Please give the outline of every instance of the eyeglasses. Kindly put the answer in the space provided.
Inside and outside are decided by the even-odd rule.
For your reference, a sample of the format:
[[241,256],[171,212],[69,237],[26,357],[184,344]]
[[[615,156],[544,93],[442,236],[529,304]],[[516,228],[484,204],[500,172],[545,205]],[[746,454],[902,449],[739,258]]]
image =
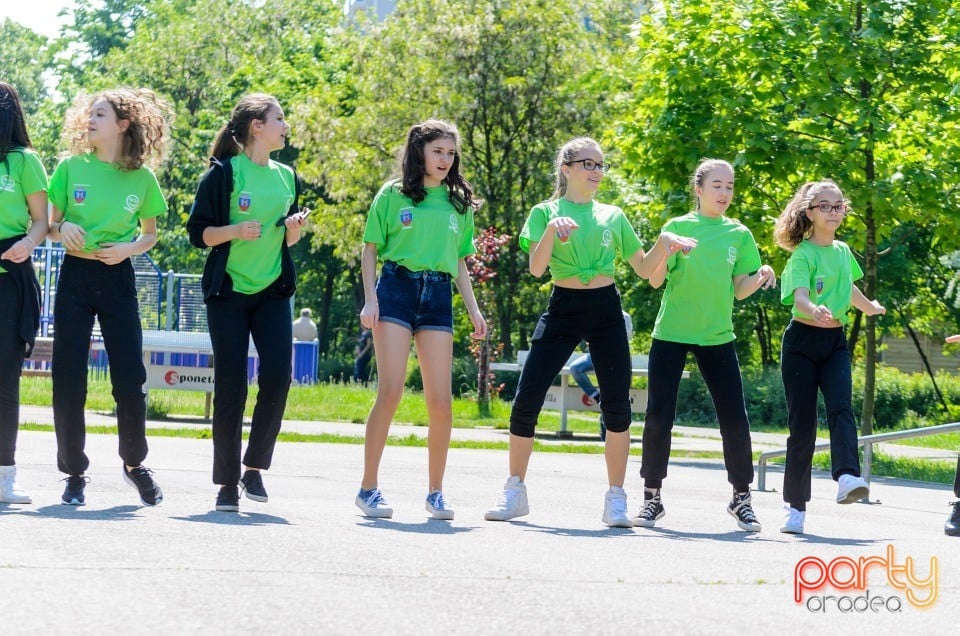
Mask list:
[[824,214],[833,213],[845,214],[849,207],[844,203],[833,205],[827,202],[823,202],[815,205],[809,206],[809,209],[817,209]]
[[581,159],[565,162],[565,165],[571,165],[577,163],[582,163],[585,170],[590,171],[600,170],[601,172],[606,173],[610,168],[610,163],[598,162],[591,159]]

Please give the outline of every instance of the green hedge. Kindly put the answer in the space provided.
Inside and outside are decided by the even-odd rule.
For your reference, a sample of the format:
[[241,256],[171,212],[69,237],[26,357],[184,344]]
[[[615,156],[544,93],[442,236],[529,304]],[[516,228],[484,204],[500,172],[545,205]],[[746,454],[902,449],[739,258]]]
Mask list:
[[[960,377],[943,373],[936,375],[937,384],[951,408],[946,413],[938,400],[929,376],[919,373],[908,374],[882,365],[877,368],[875,429],[899,429],[957,421],[960,411]],[[787,427],[784,393],[779,368],[749,368],[743,370],[744,390],[748,413],[752,426]],[[678,398],[677,422],[689,422],[708,425],[716,423],[715,412],[709,393],[695,365],[691,369],[691,378],[681,382]],[[863,368],[854,368],[853,409],[858,418],[862,409],[864,376]],[[823,403],[821,395],[818,399],[821,425],[826,425]]]

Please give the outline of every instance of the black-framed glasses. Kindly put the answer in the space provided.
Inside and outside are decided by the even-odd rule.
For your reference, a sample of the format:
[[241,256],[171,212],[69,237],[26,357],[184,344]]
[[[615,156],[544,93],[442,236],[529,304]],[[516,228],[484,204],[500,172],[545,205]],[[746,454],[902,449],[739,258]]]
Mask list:
[[821,202],[821,203],[809,206],[809,209],[817,209],[824,214],[833,213],[845,214],[848,209],[847,203],[842,203],[835,205],[825,202]]
[[577,163],[582,163],[585,170],[590,171],[600,170],[601,172],[606,173],[610,168],[610,163],[598,162],[591,159],[580,159],[566,162],[564,165],[571,165]]

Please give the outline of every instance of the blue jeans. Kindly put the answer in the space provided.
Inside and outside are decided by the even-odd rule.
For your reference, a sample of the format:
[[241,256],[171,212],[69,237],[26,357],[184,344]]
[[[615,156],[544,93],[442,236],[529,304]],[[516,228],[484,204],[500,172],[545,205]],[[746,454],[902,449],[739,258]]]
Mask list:
[[447,273],[432,271],[421,271],[415,272],[394,262],[388,261],[383,264],[376,288],[380,319],[400,325],[415,333],[420,329],[453,332],[451,276]]
[[594,370],[591,354],[587,353],[574,360],[570,365],[571,374],[578,385],[585,394],[592,398],[599,392],[593,384],[588,373]]

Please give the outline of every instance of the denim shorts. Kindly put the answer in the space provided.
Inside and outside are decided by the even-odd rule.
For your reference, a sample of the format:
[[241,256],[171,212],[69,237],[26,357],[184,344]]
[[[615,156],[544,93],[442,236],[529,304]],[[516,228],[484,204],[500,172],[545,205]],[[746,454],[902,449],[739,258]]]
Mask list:
[[447,273],[434,271],[412,271],[390,260],[383,264],[376,288],[380,320],[397,324],[405,327],[415,334],[420,329],[453,332],[451,276]]

